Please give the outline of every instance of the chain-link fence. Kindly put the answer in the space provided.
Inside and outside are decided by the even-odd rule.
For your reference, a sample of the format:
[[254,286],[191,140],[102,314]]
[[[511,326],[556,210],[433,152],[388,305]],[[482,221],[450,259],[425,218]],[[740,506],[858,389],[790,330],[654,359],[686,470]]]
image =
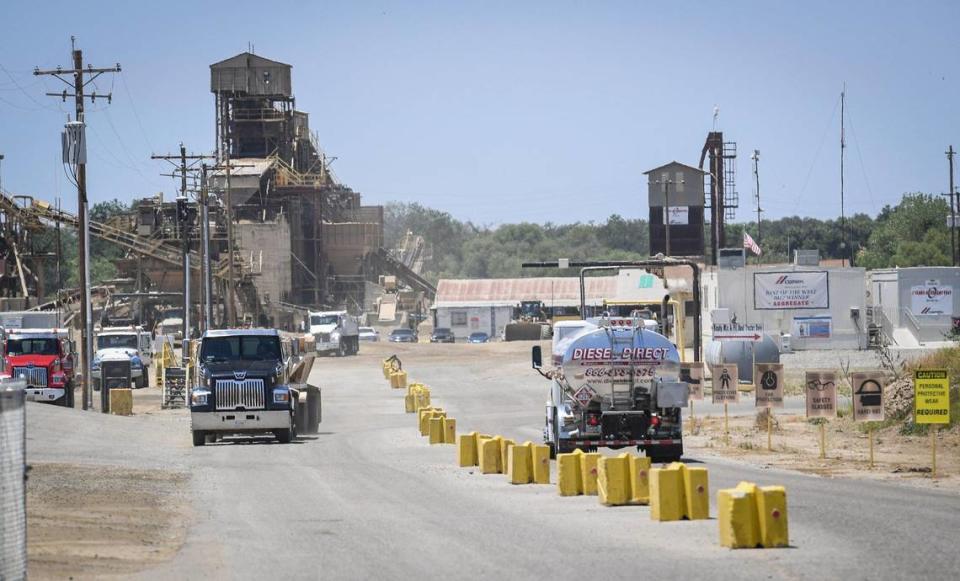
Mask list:
[[26,458],[25,435],[26,428],[25,415],[25,381],[2,379],[0,383],[0,581],[14,581],[26,578],[27,555],[26,540],[26,487],[25,474]]

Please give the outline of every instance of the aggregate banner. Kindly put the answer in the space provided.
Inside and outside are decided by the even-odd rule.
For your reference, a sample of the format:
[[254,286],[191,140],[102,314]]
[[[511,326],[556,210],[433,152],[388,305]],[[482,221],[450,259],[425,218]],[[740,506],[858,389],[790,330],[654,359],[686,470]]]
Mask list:
[[829,309],[829,276],[827,271],[805,272],[791,272],[766,272],[754,274],[754,308],[758,310],[808,309]]

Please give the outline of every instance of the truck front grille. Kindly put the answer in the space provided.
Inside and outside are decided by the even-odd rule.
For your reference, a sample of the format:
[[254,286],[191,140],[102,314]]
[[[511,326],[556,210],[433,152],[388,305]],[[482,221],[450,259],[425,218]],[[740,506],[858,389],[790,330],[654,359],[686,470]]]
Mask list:
[[322,342],[329,342],[330,340],[330,334],[328,333],[318,333],[316,336],[317,341]]
[[12,371],[13,377],[23,377],[29,387],[35,387],[44,388],[48,386],[47,371],[46,367],[14,367]]
[[233,410],[241,408],[248,410],[256,410],[265,408],[265,392],[263,379],[257,379],[233,380],[215,380],[215,398],[217,410]]

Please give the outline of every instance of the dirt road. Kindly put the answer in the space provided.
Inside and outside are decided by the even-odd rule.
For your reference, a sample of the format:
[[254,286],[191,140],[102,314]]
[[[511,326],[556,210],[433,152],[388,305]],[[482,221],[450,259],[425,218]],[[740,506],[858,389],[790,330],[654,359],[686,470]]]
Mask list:
[[[519,440],[539,441],[546,383],[529,370],[527,345],[387,345],[365,346],[359,358],[318,360],[312,378],[324,387],[324,420],[319,434],[285,446],[265,440],[242,440],[198,448],[190,447],[187,415],[182,412],[90,419],[68,427],[66,433],[82,433],[61,447],[51,445],[67,418],[83,416],[76,411],[30,406],[30,462],[110,466],[184,474],[183,495],[168,501],[189,525],[176,555],[160,564],[142,559],[142,579],[488,578],[635,578],[640,570],[677,578],[741,579],[746,578],[953,578],[960,565],[951,532],[960,529],[960,498],[957,494],[864,480],[820,477],[722,458],[707,448],[689,450],[688,458],[709,468],[711,493],[744,479],[787,486],[792,549],[731,551],[718,547],[717,520],[668,523],[651,522],[648,507],[601,507],[595,497],[560,498],[553,486],[510,486],[504,476],[484,476],[456,466],[453,446],[430,446],[417,434],[412,417],[403,412],[402,392],[386,387],[378,363],[386,353],[399,352],[412,378],[431,385],[435,401],[458,420],[458,430],[496,433]],[[81,575],[94,576],[117,572],[85,561]],[[54,576],[63,569],[38,566],[36,549],[31,545],[31,566]],[[179,544],[175,527],[158,525],[172,544]]]

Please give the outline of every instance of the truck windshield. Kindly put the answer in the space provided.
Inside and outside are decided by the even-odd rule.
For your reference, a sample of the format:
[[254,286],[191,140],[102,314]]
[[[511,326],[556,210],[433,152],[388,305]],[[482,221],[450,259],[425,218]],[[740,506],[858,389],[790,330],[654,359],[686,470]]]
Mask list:
[[121,335],[101,335],[97,337],[97,349],[118,348],[138,349],[138,345],[137,336],[133,334],[125,334]]
[[53,338],[22,338],[20,339],[12,338],[7,340],[7,355],[13,356],[30,355],[59,355],[58,340]]
[[209,337],[203,340],[201,351],[201,358],[206,362],[240,360],[254,361],[267,360],[281,360],[280,344],[278,336],[229,336],[227,337]]
[[338,315],[312,315],[310,318],[310,322],[311,326],[337,324],[339,320]]

